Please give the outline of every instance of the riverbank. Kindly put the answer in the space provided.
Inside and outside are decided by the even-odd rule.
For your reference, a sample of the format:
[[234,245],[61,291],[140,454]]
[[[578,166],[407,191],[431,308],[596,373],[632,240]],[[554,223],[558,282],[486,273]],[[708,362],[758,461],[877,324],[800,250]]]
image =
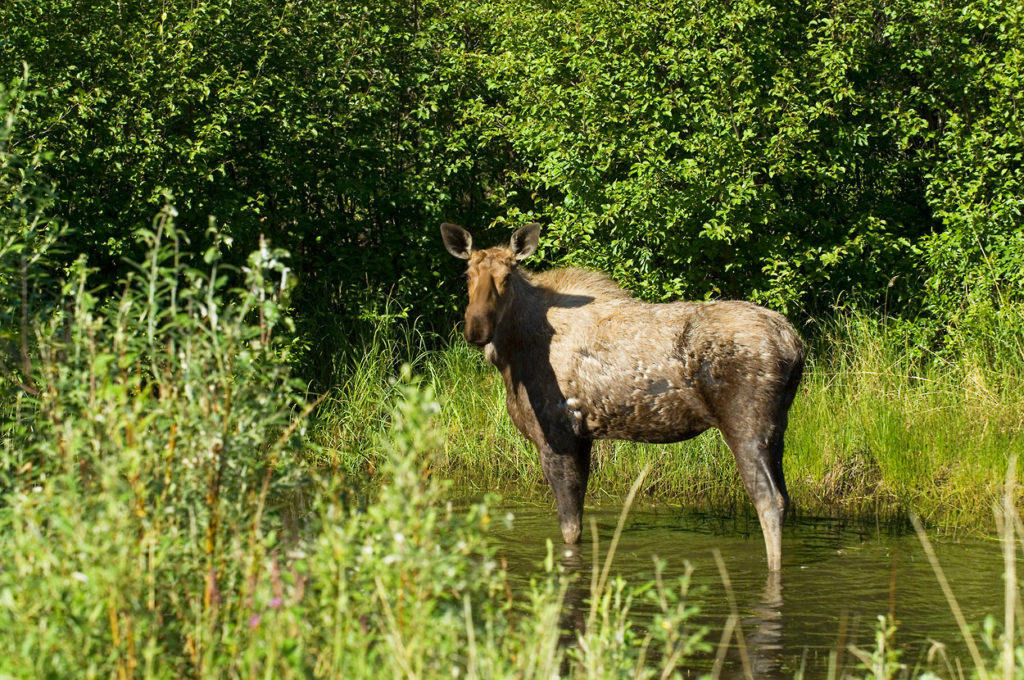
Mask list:
[[[398,339],[384,326],[328,394],[306,396],[292,372],[285,265],[269,248],[254,254],[241,289],[229,290],[215,251],[205,273],[184,265],[169,209],[145,236],[151,253],[137,275],[121,283],[115,304],[100,304],[81,269],[60,286],[68,298],[22,323],[20,372],[2,377],[0,449],[0,677],[376,677],[584,678],[672,676],[688,657],[727,654],[750,628],[732,608],[717,640],[695,620],[703,595],[691,593],[691,569],[619,578],[609,565],[625,522],[604,528],[593,570],[568,574],[552,541],[534,555],[545,566],[526,588],[516,588],[492,533],[505,516],[494,496],[550,499],[531,446],[516,434],[505,413],[501,384],[476,351],[457,341],[437,352],[412,334]],[[1002,479],[1003,456],[1018,444],[1020,370],[1013,354],[979,353],[981,360],[912,358],[884,325],[858,318],[822,336],[794,411],[788,470],[794,497],[845,512],[878,511],[907,487],[920,493],[900,501],[939,526],[983,532],[992,520],[973,522]],[[620,507],[683,498],[707,507],[746,507],[730,458],[713,434],[670,449],[611,443],[597,449],[590,499]],[[1005,510],[1006,588],[1002,639],[995,624],[984,627],[987,650],[971,654],[975,669],[1016,656],[1015,513]],[[874,677],[893,677],[899,668],[892,620],[881,620],[875,649],[829,666],[831,678],[883,664]],[[865,462],[827,487],[840,456],[860,451]],[[572,610],[569,589],[574,582],[584,606]],[[759,547],[744,568],[761,570]],[[585,625],[567,625],[566,613],[578,613]],[[635,613],[642,607],[649,627],[637,626]],[[952,508],[928,514],[946,497]]]
[[[1024,360],[1018,347],[987,344],[983,334],[941,356],[920,353],[909,343],[907,330],[859,314],[829,323],[812,343],[807,370],[790,416],[784,467],[796,514],[904,519],[912,511],[933,528],[948,532],[988,532],[1010,454],[1024,449]],[[310,438],[318,444],[317,464],[371,476],[380,465],[378,440],[386,434],[387,414],[396,394],[392,383],[395,365],[408,362],[438,396],[440,408],[437,420],[445,444],[431,473],[450,481],[454,497],[476,497],[494,491],[513,501],[551,502],[534,447],[517,432],[506,414],[502,380],[477,351],[457,337],[441,351],[427,351],[413,334],[397,339],[382,330],[368,343],[361,358],[325,400]],[[652,469],[636,501],[641,504],[672,504],[733,512],[751,511],[730,453],[717,431],[710,431],[691,441],[666,446],[606,441],[596,442],[587,501],[590,505],[619,504],[633,479],[648,464]]]

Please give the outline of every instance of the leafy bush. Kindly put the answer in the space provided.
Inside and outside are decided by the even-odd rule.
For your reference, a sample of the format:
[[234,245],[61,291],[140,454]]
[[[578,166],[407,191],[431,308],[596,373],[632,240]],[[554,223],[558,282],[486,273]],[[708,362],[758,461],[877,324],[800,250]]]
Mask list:
[[[974,288],[971,276],[1002,277],[1008,291],[1019,261],[1021,154],[1019,110],[1020,61],[1018,8],[999,2],[958,3],[953,6],[916,2],[779,3],[742,0],[705,6],[595,2],[572,8],[494,3],[495,47],[483,62],[507,85],[505,106],[480,110],[492,128],[501,126],[523,163],[519,179],[546,199],[539,210],[551,218],[554,251],[562,260],[604,268],[645,297],[747,296],[780,308],[820,314],[834,304],[877,305],[911,317],[926,308],[940,319],[959,304],[937,296],[963,285]],[[1004,258],[981,259],[986,249],[998,250]]]
[[605,269],[646,298],[745,296],[783,308],[820,312],[842,295],[875,300],[890,279],[907,267],[911,243],[932,225],[922,214],[913,150],[905,142],[924,126],[913,111],[894,116],[907,103],[899,68],[876,35],[877,14],[871,4],[851,2],[827,6],[743,0],[699,7],[666,2],[653,7],[624,3],[589,3],[581,7],[523,12],[499,2],[498,47],[486,62],[510,84],[508,105],[490,112],[492,125],[504,124],[514,148],[527,160],[521,180],[545,196],[557,253],[565,260]]
[[[150,674],[178,676],[207,666],[224,619],[241,615],[241,607],[224,593],[254,597],[252,582],[267,568],[267,547],[274,543],[260,518],[268,498],[293,481],[298,460],[283,454],[294,446],[297,385],[290,378],[277,332],[288,323],[280,311],[288,273],[277,251],[258,250],[240,275],[247,287],[228,291],[216,249],[207,253],[207,273],[183,267],[169,206],[142,237],[151,247],[150,255],[106,303],[87,287],[85,266],[80,264],[63,285],[64,298],[49,317],[30,320],[20,376],[4,381],[4,426],[0,464],[5,499],[0,515],[4,559],[0,576],[5,671],[39,676],[135,674],[137,666]],[[4,271],[6,277],[24,276],[24,268]],[[9,244],[18,234],[5,233]]]
[[333,357],[376,322],[419,317],[446,336],[457,288],[454,263],[438,264],[437,223],[447,218],[490,227],[494,239],[529,216],[546,221],[545,258],[605,269],[645,299],[747,297],[807,318],[839,306],[875,309],[929,326],[920,341],[927,345],[994,320],[1004,336],[1020,330],[1018,316],[998,311],[1021,300],[1021,33],[1018,3],[1001,0],[842,2],[739,0],[713,4],[588,2],[322,3],[214,2],[119,3],[18,0],[0,7],[0,73],[15,74],[28,61],[41,96],[31,98],[20,139],[52,150],[57,215],[71,227],[63,264],[81,252],[110,280],[126,254],[138,260],[145,245],[133,237],[171,192],[184,224],[203,224],[213,214],[234,244],[224,255],[239,267],[263,234],[291,252],[300,283],[292,300],[307,344],[307,375],[329,381]]
[[285,253],[263,243],[232,276],[221,254],[227,238],[213,230],[203,257],[189,257],[171,205],[161,208],[149,229],[137,231],[145,255],[115,287],[92,289],[84,257],[65,273],[45,267],[61,227],[49,217],[39,151],[22,157],[10,142],[21,104],[32,97],[14,87],[0,94],[7,115],[0,131],[0,175],[5,203],[0,210],[0,278],[3,282],[3,336],[17,360],[0,376],[0,675],[6,677],[310,677],[378,677],[382,669],[419,677],[552,677],[564,662],[587,668],[631,668],[633,678],[654,675],[642,666],[649,646],[664,644],[668,670],[699,643],[701,633],[685,626],[694,610],[684,597],[688,581],[659,585],[660,626],[642,639],[627,618],[630,603],[649,589],[620,582],[593,591],[592,626],[578,633],[580,651],[570,654],[560,645],[563,587],[556,584],[554,558],[524,604],[515,602],[485,536],[492,518],[486,502],[458,512],[445,500],[446,484],[431,476],[441,436],[431,420],[439,408],[429,389],[420,389],[408,371],[394,384],[387,436],[374,440],[381,481],[372,491],[344,475],[318,475],[302,435],[313,404],[303,405],[303,385],[290,375],[293,329],[286,307],[292,280]]
[[10,87],[0,86],[0,356],[0,370],[6,379],[20,385],[28,392],[39,394],[32,384],[31,355],[33,340],[30,324],[38,314],[46,316],[58,297],[56,279],[45,274],[52,272],[58,240],[62,234],[61,226],[51,218],[48,212],[53,202],[52,185],[40,171],[47,158],[39,142],[18,144],[16,128],[23,123],[24,110],[38,94],[26,90],[27,78],[27,73],[13,81]]
[[[60,199],[57,213],[71,225],[71,252],[86,252],[105,279],[117,279],[122,257],[140,258],[145,246],[133,237],[171,193],[182,224],[203,225],[212,214],[234,243],[224,254],[239,267],[263,235],[292,252],[299,283],[293,298],[310,341],[311,363],[330,366],[333,353],[346,346],[361,320],[437,309],[438,274],[434,267],[434,225],[449,214],[479,220],[489,178],[504,172],[502,159],[479,151],[488,146],[460,125],[459,89],[477,90],[472,75],[457,68],[459,46],[475,32],[443,3],[283,3],[253,0],[227,5],[217,2],[122,3],[18,0],[0,7],[0,74],[29,63],[42,93],[24,123],[26,137],[42,138],[54,153],[51,169]],[[390,290],[397,304],[385,311],[381,302]],[[194,233],[197,248],[204,236]]]

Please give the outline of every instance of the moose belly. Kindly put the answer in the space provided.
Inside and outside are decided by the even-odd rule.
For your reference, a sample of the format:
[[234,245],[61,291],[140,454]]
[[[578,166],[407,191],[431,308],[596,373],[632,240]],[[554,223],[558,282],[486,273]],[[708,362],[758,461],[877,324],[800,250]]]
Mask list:
[[566,401],[580,424],[580,433],[595,439],[617,439],[653,443],[666,443],[680,441],[694,437],[713,425],[708,412],[696,393],[686,388],[673,385],[666,379],[656,379],[626,388],[620,385],[617,389],[597,390],[587,395]]

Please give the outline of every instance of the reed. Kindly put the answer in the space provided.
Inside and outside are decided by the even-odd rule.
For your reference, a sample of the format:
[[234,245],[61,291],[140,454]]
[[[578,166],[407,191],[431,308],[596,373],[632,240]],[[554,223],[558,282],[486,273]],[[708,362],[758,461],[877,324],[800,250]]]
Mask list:
[[787,474],[793,496],[809,511],[836,514],[864,514],[900,518],[911,510],[928,525],[947,530],[989,529],[992,508],[1002,495],[1001,480],[1011,453],[1024,446],[1024,357],[1009,355],[995,357],[984,351],[985,338],[960,346],[946,355],[921,353],[904,330],[869,317],[855,316],[831,323],[821,337],[792,417],[787,446]]

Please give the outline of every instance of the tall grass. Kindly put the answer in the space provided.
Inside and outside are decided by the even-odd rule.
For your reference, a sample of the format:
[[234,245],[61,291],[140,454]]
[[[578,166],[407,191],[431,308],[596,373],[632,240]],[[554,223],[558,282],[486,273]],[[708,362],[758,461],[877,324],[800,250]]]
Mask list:
[[1002,478],[1013,453],[1024,447],[1024,356],[1006,349],[993,355],[987,336],[959,337],[956,346],[944,354],[921,354],[905,330],[870,317],[856,316],[831,323],[822,335],[793,411],[787,441],[787,478],[797,502],[811,512],[864,513],[897,517],[911,510],[928,523],[949,529],[989,526],[992,506],[999,500]]
[[[827,324],[815,339],[805,377],[791,413],[784,466],[797,513],[871,516],[902,519],[910,509],[929,523],[951,530],[973,530],[987,525],[1010,454],[1024,449],[1024,357],[1012,347],[989,342],[991,334],[959,339],[959,344],[944,354],[922,353],[908,329],[864,314],[839,318]],[[455,337],[441,351],[408,350],[408,336],[396,337],[381,328],[363,356],[323,405],[314,438],[323,445],[323,460],[350,470],[374,471],[373,447],[363,445],[385,431],[387,406],[392,399],[391,376],[402,359],[412,357],[414,367],[440,398],[439,425],[445,433],[444,453],[435,472],[453,481],[455,495],[468,496],[499,490],[510,500],[550,502],[534,447],[519,434],[507,416],[501,379],[476,350]],[[693,440],[670,446],[605,441],[595,443],[588,503],[619,503],[641,468],[652,466],[637,502],[679,504],[737,511],[749,509],[732,457],[719,434],[713,430]]]
[[[244,285],[229,289],[216,249],[206,254],[207,270],[187,268],[169,207],[142,236],[151,252],[133,275],[101,296],[85,287],[85,270],[63,282],[60,304],[38,309],[23,324],[23,360],[0,380],[0,665],[0,678],[446,677],[495,678],[607,677],[608,672],[641,679],[671,670],[702,635],[687,624],[694,611],[686,596],[687,581],[648,586],[607,579],[593,593],[591,626],[571,633],[577,643],[566,646],[562,610],[570,576],[561,574],[553,552],[526,599],[515,598],[486,538],[494,516],[486,501],[455,509],[448,501],[448,483],[436,472],[445,459],[439,406],[430,386],[383,361],[352,374],[349,397],[361,399],[365,410],[317,420],[313,433],[345,436],[350,443],[341,453],[306,454],[307,419],[320,400],[301,401],[302,387],[290,376],[286,305],[289,277],[282,253],[263,246],[236,277]],[[631,625],[630,606],[645,598],[660,612],[663,625],[645,633]],[[50,275],[19,266],[25,242],[0,252],[5,280]],[[351,473],[368,467],[378,483],[364,486]],[[347,393],[339,393],[325,408],[336,414]],[[664,661],[648,663],[657,648]],[[38,287],[35,279],[13,290]]]
[[[279,253],[264,247],[250,258],[239,290],[228,289],[216,249],[208,252],[206,273],[184,267],[169,207],[139,236],[149,243],[149,257],[103,299],[85,285],[87,272],[83,264],[64,282],[61,302],[27,318],[21,332],[22,362],[2,385],[4,423],[0,446],[0,622],[0,672],[23,677],[71,676],[174,676],[208,671],[227,652],[222,637],[238,625],[266,594],[273,533],[262,519],[269,493],[294,478],[298,469],[288,452],[298,439],[299,393],[286,368],[287,342],[277,336],[288,325],[281,311],[289,277]],[[36,280],[24,280],[23,289],[38,287]],[[33,276],[23,268],[14,278]]]

